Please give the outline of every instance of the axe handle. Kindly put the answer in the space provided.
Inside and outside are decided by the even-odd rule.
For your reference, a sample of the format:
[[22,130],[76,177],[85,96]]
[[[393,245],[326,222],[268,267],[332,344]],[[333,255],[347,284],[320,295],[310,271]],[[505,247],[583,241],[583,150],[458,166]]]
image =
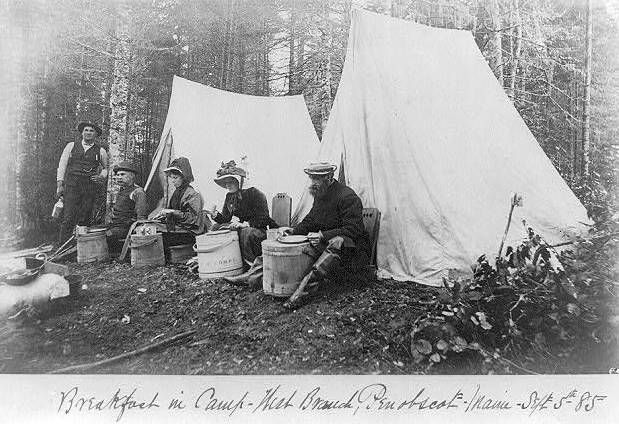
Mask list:
[[304,290],[310,279],[313,273],[313,271],[309,271],[302,280],[298,287],[288,300],[286,303],[288,304],[292,304],[298,300],[298,299],[304,291]]
[[133,223],[130,227],[126,237],[118,259],[119,262],[123,262],[124,260],[130,245],[131,235],[133,231],[137,225],[139,221],[137,221]]

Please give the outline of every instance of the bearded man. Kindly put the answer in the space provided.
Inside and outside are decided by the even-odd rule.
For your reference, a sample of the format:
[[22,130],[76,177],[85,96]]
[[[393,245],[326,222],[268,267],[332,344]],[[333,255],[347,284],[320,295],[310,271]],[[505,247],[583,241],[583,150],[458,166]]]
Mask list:
[[293,295],[285,305],[290,308],[296,307],[299,299],[315,290],[322,281],[342,278],[342,273],[366,269],[369,263],[370,249],[369,236],[364,225],[362,215],[363,208],[361,200],[353,190],[334,179],[334,173],[338,166],[322,162],[310,164],[304,171],[310,178],[309,192],[314,198],[311,210],[301,222],[294,227],[282,230],[285,234],[306,235],[317,259],[311,270],[305,277],[300,289],[305,291]]

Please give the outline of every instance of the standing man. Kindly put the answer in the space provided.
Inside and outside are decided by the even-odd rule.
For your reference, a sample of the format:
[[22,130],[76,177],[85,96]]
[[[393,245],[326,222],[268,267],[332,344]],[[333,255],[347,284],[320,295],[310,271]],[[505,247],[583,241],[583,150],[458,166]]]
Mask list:
[[128,161],[123,161],[113,167],[113,177],[120,187],[116,201],[111,212],[111,218],[107,233],[108,248],[112,251],[120,251],[122,247],[122,241],[127,235],[132,224],[138,220],[143,220],[147,219],[148,213],[146,194],[143,189],[135,183],[137,174],[135,167]]
[[80,142],[70,142],[64,149],[59,162],[57,172],[57,197],[64,196],[64,215],[60,230],[59,240],[60,244],[70,237],[75,225],[89,225],[95,198],[97,191],[106,180],[108,172],[108,157],[106,151],[102,148],[95,141],[102,133],[101,127],[91,122],[79,122],[77,129],[82,138]]

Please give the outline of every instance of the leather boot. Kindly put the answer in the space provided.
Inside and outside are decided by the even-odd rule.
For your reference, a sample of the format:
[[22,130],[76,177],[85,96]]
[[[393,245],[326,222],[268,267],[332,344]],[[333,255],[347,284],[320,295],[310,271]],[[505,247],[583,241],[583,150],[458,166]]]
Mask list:
[[249,270],[244,273],[237,276],[227,277],[222,278],[227,282],[236,285],[247,285],[249,277],[258,272],[262,273],[263,264],[262,257],[258,256],[254,261],[251,266]]
[[262,288],[263,278],[263,273],[262,268],[260,271],[256,272],[250,276],[247,280],[247,284],[249,288],[253,291],[258,290]]

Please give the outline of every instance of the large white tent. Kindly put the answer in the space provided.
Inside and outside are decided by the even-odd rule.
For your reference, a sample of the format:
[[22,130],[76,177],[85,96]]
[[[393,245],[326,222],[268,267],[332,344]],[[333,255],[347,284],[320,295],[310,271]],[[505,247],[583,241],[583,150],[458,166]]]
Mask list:
[[296,203],[302,193],[305,181],[302,169],[306,166],[310,152],[315,152],[319,143],[302,96],[264,97],[234,93],[213,88],[175,76],[166,121],[146,186],[147,193],[153,198],[171,195],[162,172],[172,159],[183,156],[190,160],[195,178],[193,185],[205,198],[205,209],[216,203],[221,209],[226,191],[214,183],[213,178],[222,161],[234,160],[249,173],[244,187],[255,186],[265,194],[270,205],[272,197],[279,192],[287,192]]
[[[523,195],[523,206],[514,210],[508,243],[522,239],[525,234],[523,220],[550,243],[562,241],[565,236],[582,232],[588,218],[584,208],[551,163],[498,83],[469,32],[435,28],[354,9],[342,77],[317,158],[343,164],[346,181],[360,196],[365,206],[380,208],[382,216],[378,245],[379,276],[436,285],[451,271],[470,272],[470,265],[483,253],[495,257],[505,228],[512,193]],[[312,203],[306,195],[294,214],[300,218]]]

